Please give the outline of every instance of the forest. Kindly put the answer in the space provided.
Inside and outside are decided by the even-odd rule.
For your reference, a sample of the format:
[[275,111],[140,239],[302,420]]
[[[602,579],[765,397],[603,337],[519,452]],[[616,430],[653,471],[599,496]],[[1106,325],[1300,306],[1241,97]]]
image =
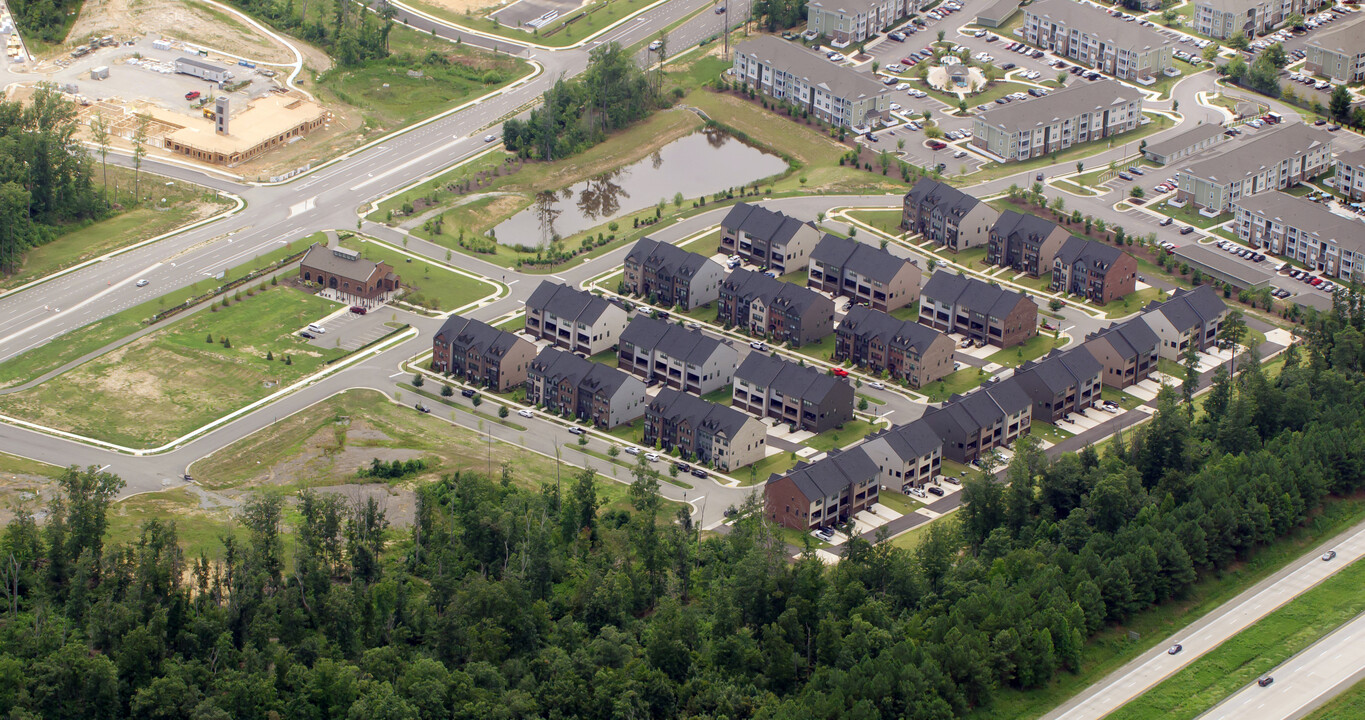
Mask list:
[[497,478],[462,471],[420,488],[413,526],[398,532],[373,500],[354,504],[306,489],[298,495],[286,548],[284,497],[260,493],[246,503],[221,557],[185,557],[174,524],[147,521],[135,543],[105,544],[105,516],[123,481],[107,472],[69,468],[39,524],[33,508],[20,507],[0,542],[0,712],[17,719],[195,718],[245,720],[283,718],[600,718],[943,719],[988,706],[1002,688],[1037,688],[1077,668],[1085,643],[1097,630],[1184,594],[1203,573],[1217,572],[1305,522],[1329,496],[1355,493],[1365,482],[1365,307],[1355,292],[1308,325],[1306,345],[1290,349],[1274,378],[1253,361],[1221,373],[1198,409],[1165,392],[1153,421],[1104,445],[1050,463],[1031,441],[1019,443],[1004,486],[983,476],[968,480],[959,532],[936,523],[915,551],[854,539],[841,563],[829,568],[808,552],[793,562],[755,507],[745,507],[727,535],[701,534],[685,513],[665,512],[657,474],[638,466],[628,509],[603,513],[591,470],[529,490],[507,465]]
[[0,101],[0,272],[10,272],[19,266],[26,250],[50,241],[59,235],[70,225],[99,219],[108,212],[108,207],[93,184],[90,159],[75,137],[77,128],[75,107],[50,88],[40,87],[26,107],[21,101]]
[[658,78],[649,78],[617,43],[611,42],[592,50],[587,70],[578,77],[568,80],[561,78],[543,94],[543,105],[532,110],[527,120],[509,119],[503,123],[503,139],[506,149],[524,158],[536,158],[548,161],[576,154],[603,141],[608,134],[647,117],[659,107],[661,95],[657,86]]
[[334,0],[330,3],[314,0],[313,13],[309,13],[309,0],[288,0],[234,0],[233,4],[243,11],[268,23],[276,29],[286,32],[322,48],[342,66],[355,66],[387,57],[389,52],[389,35],[393,26],[393,10],[385,3],[380,3],[381,8],[379,14],[368,12],[365,6],[342,0]]
[[53,44],[62,42],[71,23],[67,15],[78,11],[81,6],[80,0],[10,0],[7,4],[13,14],[18,28],[26,39],[31,41],[35,39],[47,43]]

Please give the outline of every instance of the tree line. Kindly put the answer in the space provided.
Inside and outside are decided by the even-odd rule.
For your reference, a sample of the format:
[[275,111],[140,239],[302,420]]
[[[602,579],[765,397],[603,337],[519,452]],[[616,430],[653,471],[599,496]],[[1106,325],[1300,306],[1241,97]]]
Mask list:
[[80,0],[11,0],[7,4],[23,37],[30,43],[35,39],[50,44],[62,43],[71,24],[67,16],[80,10],[81,6]]
[[367,7],[347,0],[311,0],[314,5],[310,14],[310,0],[299,0],[296,10],[296,0],[235,0],[234,4],[245,12],[265,21],[277,29],[297,36],[324,49],[343,66],[357,66],[373,60],[386,58],[389,53],[389,35],[393,27],[394,10],[386,3],[380,3],[379,14],[369,12]]
[[0,540],[0,712],[14,718],[234,718],[702,718],[947,720],[990,705],[1004,688],[1036,689],[1080,668],[1085,644],[1101,629],[1186,594],[1202,574],[1217,573],[1306,522],[1329,496],[1352,494],[1365,485],[1365,304],[1352,292],[1308,323],[1306,346],[1287,351],[1277,377],[1253,361],[1220,371],[1198,414],[1166,390],[1151,422],[1100,447],[1049,462],[1033,440],[1020,440],[1003,486],[982,474],[967,481],[958,529],[937,521],[914,551],[854,538],[839,565],[827,567],[809,551],[789,562],[782,538],[751,503],[726,534],[701,537],[686,509],[670,513],[659,495],[659,476],[641,462],[622,509],[605,510],[593,470],[525,488],[506,464],[498,478],[460,471],[419,489],[411,528],[395,531],[380,504],[302,491],[286,535],[284,498],[268,494],[249,497],[220,557],[185,557],[173,523],[149,520],[132,543],[106,544],[106,514],[123,481],[92,468],[67,470],[41,524],[22,506]]

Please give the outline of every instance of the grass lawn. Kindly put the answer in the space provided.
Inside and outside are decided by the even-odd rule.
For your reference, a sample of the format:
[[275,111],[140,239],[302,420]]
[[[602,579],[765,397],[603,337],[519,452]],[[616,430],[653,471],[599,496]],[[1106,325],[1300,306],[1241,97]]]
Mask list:
[[731,474],[742,482],[741,484],[751,485],[765,482],[771,474],[783,474],[791,469],[800,460],[791,458],[791,453],[781,452],[766,457],[762,460],[752,464],[747,468],[740,468]]
[[[983,92],[966,96],[966,104],[969,112],[978,105],[989,104],[992,109],[1005,106],[995,104],[995,99],[1018,92],[1026,92],[1033,86],[1007,81],[998,81],[988,86]],[[959,97],[954,93],[947,93],[934,89],[925,81],[917,80],[913,84],[919,89],[952,108],[954,113],[960,115],[959,109]]]
[[889,313],[894,318],[904,321],[915,321],[919,315],[919,301],[894,310]]
[[[1138,614],[1125,624],[1107,627],[1087,643],[1083,652],[1080,673],[1062,673],[1046,688],[1028,691],[1005,689],[998,691],[992,707],[979,709],[966,716],[971,720],[1022,720],[1040,717],[1129,661],[1147,651],[1180,628],[1187,626],[1297,558],[1312,547],[1345,530],[1365,517],[1365,498],[1354,497],[1346,499],[1329,499],[1323,511],[1304,527],[1258,551],[1247,561],[1224,571],[1205,573],[1183,601],[1170,602]],[[1134,642],[1127,639],[1128,631],[1138,632],[1143,639]],[[1128,716],[1121,711],[1109,717]]]
[[314,241],[323,241],[323,233],[315,233],[308,237],[298,240],[244,262],[226,271],[223,279],[206,278],[186,287],[166,294],[72,331],[62,336],[61,342],[49,342],[25,352],[0,364],[0,386],[8,387],[26,382],[141,329],[144,321],[170,306],[215,289],[227,282],[244,277],[254,271],[301,251]]
[[979,386],[989,375],[982,373],[978,367],[964,365],[962,369],[949,374],[943,378],[920,389],[933,402],[940,402],[946,400],[954,394],[963,394]]
[[805,355],[822,363],[829,363],[833,362],[832,358],[835,351],[837,335],[832,333],[817,341],[803,345],[795,349],[795,352]]
[[1166,296],[1165,292],[1158,288],[1151,287],[1133,292],[1119,300],[1113,301],[1101,307],[1107,317],[1116,318],[1129,315],[1140,310],[1153,300],[1165,301]]
[[[15,273],[4,276],[0,283],[0,289],[13,288],[107,253],[157,236],[230,207],[231,201],[199,186],[181,182],[167,183],[164,177],[143,173],[140,194],[151,191],[155,200],[100,221],[70,230],[49,243],[34,248],[25,253],[22,265]],[[132,187],[133,171],[113,166],[108,172],[110,188]],[[96,185],[102,185],[103,176],[100,164],[94,163],[92,175]]]
[[114,503],[110,508],[107,517],[108,526],[105,542],[110,545],[122,543],[135,543],[145,522],[155,519],[164,522],[174,522],[179,543],[188,558],[197,558],[201,552],[210,558],[221,558],[224,550],[222,538],[235,528],[240,529],[240,523],[234,519],[231,507],[208,508],[202,507],[198,496],[184,487],[138,495]]
[[1365,563],[1356,562],[1273,612],[1110,715],[1117,720],[1155,718],[1177,720],[1196,717],[1262,674],[1270,670],[1365,610],[1365,594],[1359,591],[1365,581]]
[[503,321],[495,326],[498,328],[510,332],[515,332],[524,328],[525,324],[525,314]]
[[721,388],[702,395],[701,399],[710,402],[729,406],[733,398],[733,385],[727,384]]
[[980,170],[959,179],[964,186],[1025,173],[1031,174],[1037,170],[1057,164],[1065,166],[1074,166],[1075,161],[1084,159],[1100,150],[1130,144],[1134,152],[1142,138],[1172,127],[1173,121],[1164,116],[1148,113],[1149,123],[1129,132],[1108,138],[1103,142],[1091,142],[1077,145],[1060,152],[1019,162],[999,163],[989,163]]
[[1108,400],[1116,403],[1124,410],[1131,410],[1143,404],[1143,400],[1120,390],[1109,387],[1102,387],[1101,392],[1101,399]]
[[56,479],[62,475],[64,468],[12,454],[0,452],[0,477],[16,475],[29,475],[52,479]]
[[643,426],[644,422],[643,418],[638,418],[629,422],[623,423],[607,431],[609,435],[638,445],[642,445],[643,433]]
[[[341,349],[318,348],[294,334],[295,330],[335,310],[337,304],[289,287],[275,287],[215,312],[203,311],[148,335],[29,390],[0,398],[0,411],[50,426],[128,446],[159,445],[288,385],[346,353]],[[231,348],[220,343],[224,337],[231,341]],[[215,342],[205,342],[210,333]]]
[[1167,215],[1185,223],[1205,230],[1233,219],[1233,213],[1223,213],[1213,218],[1209,218],[1201,214],[1192,203],[1188,203],[1182,208],[1171,207],[1165,201],[1149,207],[1156,212]]
[[866,400],[869,404],[876,405],[885,405],[886,401],[882,399],[862,394],[863,393],[855,393],[858,400]]
[[851,420],[843,424],[842,428],[835,428],[822,432],[807,440],[804,444],[819,451],[828,452],[833,449],[842,447],[860,440],[873,431],[874,427],[871,423],[860,420]]
[[618,355],[616,349],[608,349],[592,356],[588,359],[593,362],[607,365],[614,368],[618,366]]
[[1051,184],[1068,192],[1084,196],[1096,196],[1100,194],[1092,190],[1087,187],[1083,187],[1068,179],[1051,180]]
[[809,278],[809,274],[808,270],[798,270],[779,276],[778,279],[785,282],[805,287]]
[[956,514],[951,514],[928,523],[924,523],[894,537],[889,541],[892,546],[909,551],[913,551],[924,541],[928,534],[930,526],[936,523],[941,525],[949,531],[956,531],[959,524]]
[[1040,333],[1018,346],[998,351],[987,358],[988,362],[995,363],[1008,367],[1014,367],[1026,361],[1038,359],[1052,350],[1066,345],[1069,341],[1069,337],[1056,338],[1051,335]]
[[991,267],[985,262],[987,247],[980,247],[968,248],[955,253],[940,249],[936,253],[941,259],[945,259],[958,265],[975,270],[983,270]]
[[1035,420],[1031,422],[1030,429],[1030,433],[1036,437],[1047,440],[1054,444],[1073,436],[1074,434],[1057,427],[1049,423]]
[[909,514],[924,506],[924,503],[915,500],[894,490],[881,490],[878,495],[878,499],[880,503],[897,512],[903,515]]
[[1341,718],[1358,718],[1365,717],[1365,680],[1357,683],[1337,697],[1309,715],[1305,716],[1305,720],[1337,720]]
[[566,26],[567,21],[579,13],[565,13],[536,31],[529,32],[518,27],[503,25],[483,14],[463,13],[457,12],[441,4],[414,0],[413,5],[424,12],[463,27],[525,43],[532,43],[553,47],[567,47],[651,4],[648,0],[593,0],[579,9],[592,13],[587,17]]
[[1042,276],[1035,278],[1028,275],[1022,275],[1016,279],[1013,275],[1018,274],[1011,269],[997,277],[1002,280],[1006,280],[1011,283],[1029,288],[1041,293],[1050,293],[1051,272],[1046,272]]
[[845,213],[850,217],[866,224],[888,235],[899,236],[905,232],[900,226],[904,213],[900,210],[855,210]]
[[352,237],[341,242],[342,246],[359,250],[366,259],[387,262],[401,277],[404,285],[411,288],[403,297],[404,301],[436,311],[449,311],[458,309],[498,292],[498,286],[455,272],[445,267],[413,257],[377,241]]
[[1159,74],[1157,80],[1153,85],[1143,88],[1160,93],[1159,99],[1168,99],[1171,88],[1177,83],[1195,74],[1212,69],[1208,62],[1204,62],[1199,66],[1195,66],[1178,59],[1172,57],[1172,65],[1183,73],[1175,77],[1169,77],[1164,74]]
[[808,541],[810,545],[813,549],[830,549],[832,546],[818,539],[809,532],[805,532],[784,526],[775,528],[776,532],[784,542],[799,549],[803,549]]
[[685,316],[696,321],[716,325],[720,324],[718,321],[719,303],[714,301],[686,311],[679,311],[678,314]]

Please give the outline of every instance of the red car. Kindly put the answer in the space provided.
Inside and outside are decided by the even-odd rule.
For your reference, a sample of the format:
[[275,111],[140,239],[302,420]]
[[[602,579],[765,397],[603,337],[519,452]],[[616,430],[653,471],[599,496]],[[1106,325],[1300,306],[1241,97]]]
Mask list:
[[927,144],[931,149],[935,150],[939,150],[944,148],[947,146],[944,142],[937,140],[929,140]]
[[836,367],[832,369],[833,374],[839,377],[848,377],[849,374],[847,370],[840,368]]
[[191,91],[186,94],[185,98],[188,102],[199,98],[202,94],[198,91]]
[[360,306],[352,306],[349,311],[358,315],[363,315],[367,314],[367,308]]

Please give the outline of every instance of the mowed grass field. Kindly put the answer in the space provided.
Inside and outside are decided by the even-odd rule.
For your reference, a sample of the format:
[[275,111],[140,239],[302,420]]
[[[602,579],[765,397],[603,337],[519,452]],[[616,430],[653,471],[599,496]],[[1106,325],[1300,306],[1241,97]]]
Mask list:
[[29,390],[0,397],[0,412],[60,429],[131,447],[159,446],[195,428],[272,393],[345,354],[341,349],[316,348],[292,333],[336,309],[335,303],[280,285],[213,312],[204,311],[119,348]]
[[359,250],[366,259],[387,262],[401,276],[403,284],[412,288],[404,298],[408,302],[434,310],[449,311],[461,308],[498,291],[498,287],[490,283],[460,274],[442,266],[407,255],[391,247],[374,242],[361,242],[356,238],[341,241],[342,246]]

